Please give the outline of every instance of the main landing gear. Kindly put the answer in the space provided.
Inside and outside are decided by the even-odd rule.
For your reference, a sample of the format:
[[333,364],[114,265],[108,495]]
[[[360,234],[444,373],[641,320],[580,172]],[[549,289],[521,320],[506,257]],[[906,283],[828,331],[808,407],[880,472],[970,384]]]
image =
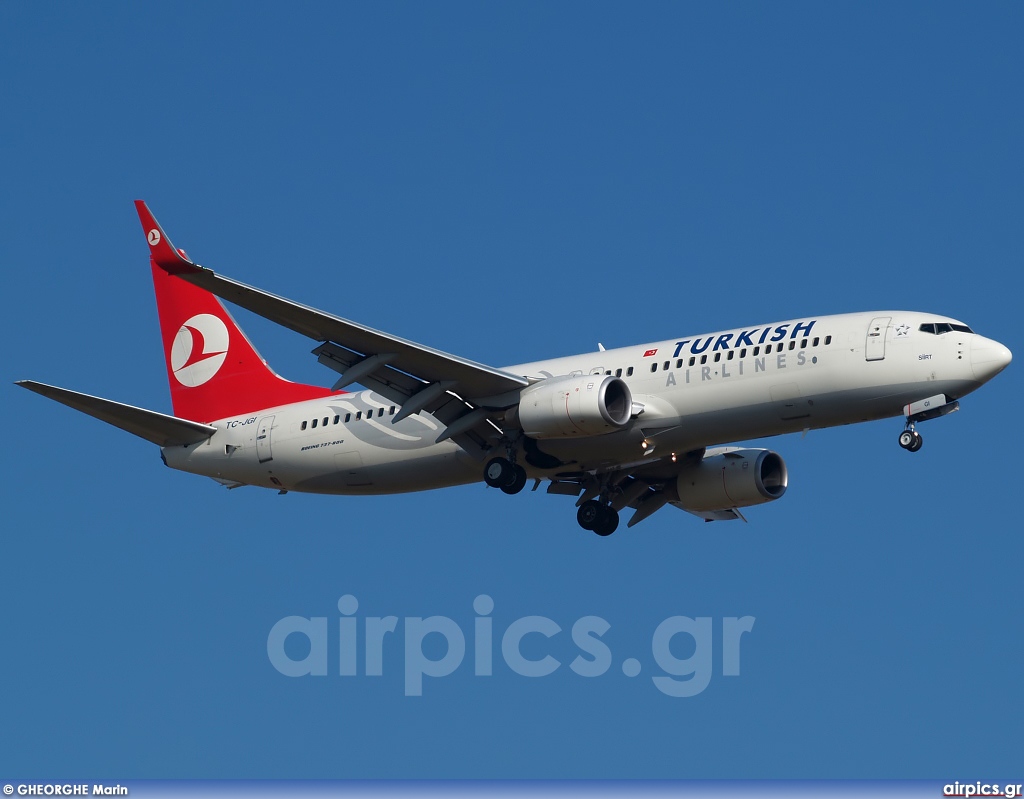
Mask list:
[[[484,480],[488,486],[498,488],[506,494],[516,494],[522,491],[528,481],[527,473],[524,468],[513,462],[512,457],[496,457],[488,461],[484,470]],[[578,522],[583,529],[593,532],[600,536],[609,536],[617,529],[619,522],[619,512],[605,502],[591,499],[580,504],[577,515]]]
[[619,514],[615,509],[596,500],[588,500],[580,506],[577,515],[577,521],[583,529],[595,532],[598,536],[607,536],[612,534],[617,528],[619,521]]
[[923,439],[920,433],[915,430],[913,424],[908,424],[907,428],[899,435],[899,445],[903,448],[911,452],[917,452],[923,445]]
[[490,460],[487,464],[484,471],[484,479],[488,486],[498,488],[508,495],[516,494],[523,490],[528,480],[525,469],[503,457],[497,457]]

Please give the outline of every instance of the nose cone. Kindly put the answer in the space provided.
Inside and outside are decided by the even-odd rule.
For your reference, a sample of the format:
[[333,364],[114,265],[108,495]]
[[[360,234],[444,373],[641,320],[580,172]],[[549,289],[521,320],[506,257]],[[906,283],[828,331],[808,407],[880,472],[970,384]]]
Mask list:
[[1012,354],[1008,348],[996,341],[979,336],[975,336],[971,348],[971,358],[972,368],[976,379],[982,382],[988,381],[1008,366],[1012,359]]

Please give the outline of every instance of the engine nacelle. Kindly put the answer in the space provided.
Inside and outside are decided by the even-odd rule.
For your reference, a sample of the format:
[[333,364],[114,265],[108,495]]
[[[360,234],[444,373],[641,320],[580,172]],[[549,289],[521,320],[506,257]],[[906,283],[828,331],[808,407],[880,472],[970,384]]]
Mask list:
[[574,376],[548,378],[522,390],[517,412],[518,422],[527,436],[539,439],[593,436],[615,432],[628,425],[632,412],[632,399],[630,390],[622,379],[605,375],[578,375]]
[[779,499],[785,492],[788,484],[788,470],[781,456],[774,452],[762,449],[732,449],[705,457],[699,464],[683,472],[678,476],[676,485],[679,501],[688,511],[709,512],[756,505]]

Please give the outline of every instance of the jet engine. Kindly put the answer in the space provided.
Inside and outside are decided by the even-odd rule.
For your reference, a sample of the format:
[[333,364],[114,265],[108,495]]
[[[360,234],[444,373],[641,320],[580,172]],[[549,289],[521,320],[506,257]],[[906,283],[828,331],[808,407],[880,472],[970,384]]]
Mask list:
[[774,452],[762,449],[737,449],[722,450],[707,456],[697,464],[679,474],[676,484],[680,504],[688,510],[696,512],[709,512],[756,505],[779,499],[785,492],[788,484],[788,471],[782,457]]
[[614,432],[623,428],[629,423],[632,413],[632,396],[627,384],[620,378],[604,375],[578,375],[547,378],[523,390],[515,416],[526,435],[537,439],[600,435]]

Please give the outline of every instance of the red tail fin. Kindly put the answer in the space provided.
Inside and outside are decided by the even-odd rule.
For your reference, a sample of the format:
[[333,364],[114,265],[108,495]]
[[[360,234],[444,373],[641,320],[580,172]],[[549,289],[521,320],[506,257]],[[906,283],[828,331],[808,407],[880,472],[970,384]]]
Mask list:
[[242,415],[267,408],[331,395],[330,389],[287,381],[273,372],[259,355],[216,296],[169,273],[164,263],[169,260],[174,266],[172,272],[195,267],[182,252],[175,249],[143,202],[135,202],[151,251],[151,264],[174,414],[181,418],[202,422]]

